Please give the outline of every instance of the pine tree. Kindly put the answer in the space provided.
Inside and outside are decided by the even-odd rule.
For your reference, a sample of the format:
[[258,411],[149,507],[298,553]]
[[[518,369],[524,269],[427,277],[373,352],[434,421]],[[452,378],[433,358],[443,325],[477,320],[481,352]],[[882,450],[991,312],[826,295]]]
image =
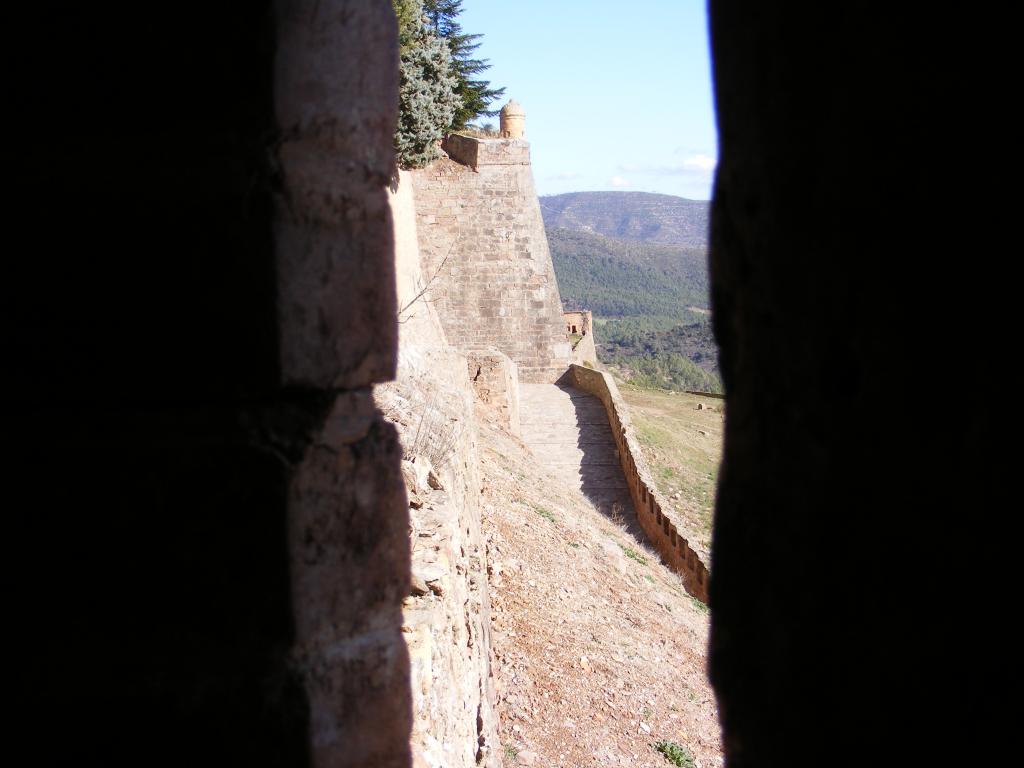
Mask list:
[[400,62],[400,87],[399,116],[395,142],[399,165],[404,168],[417,167],[427,164],[437,156],[436,142],[449,132],[462,101],[458,91],[459,79],[453,64],[449,45],[430,25],[423,23],[423,9],[418,0],[392,0],[399,24]]
[[457,18],[462,11],[463,0],[424,0],[424,8],[429,24],[437,35],[447,41],[458,81],[457,88],[461,103],[457,109],[451,126],[452,130],[461,130],[471,121],[480,116],[494,117],[498,111],[488,109],[491,103],[504,94],[505,88],[496,89],[490,88],[490,82],[476,77],[491,67],[486,60],[474,59],[471,54],[481,45],[476,42],[482,35],[476,34],[464,34]]
[[420,0],[392,0],[393,8],[395,13],[398,26],[399,35],[400,53],[404,53],[411,43],[411,33],[415,31],[422,18],[424,12]]

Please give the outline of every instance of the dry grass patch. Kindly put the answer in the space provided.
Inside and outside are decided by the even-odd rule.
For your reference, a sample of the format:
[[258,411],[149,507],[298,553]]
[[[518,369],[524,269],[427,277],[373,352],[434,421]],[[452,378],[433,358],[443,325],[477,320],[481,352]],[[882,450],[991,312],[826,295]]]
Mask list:
[[724,401],[717,398],[647,389],[619,382],[619,389],[628,406],[632,423],[659,492],[668,502],[674,519],[686,529],[685,535],[706,553],[710,548],[714,501],[722,450],[724,427]]

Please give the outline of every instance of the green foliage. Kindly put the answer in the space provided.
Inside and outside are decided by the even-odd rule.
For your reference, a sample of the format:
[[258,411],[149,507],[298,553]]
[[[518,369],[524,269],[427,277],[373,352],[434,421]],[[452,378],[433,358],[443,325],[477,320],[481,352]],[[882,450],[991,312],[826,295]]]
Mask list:
[[595,333],[595,339],[601,359],[631,383],[648,388],[721,392],[722,384],[717,372],[717,351],[710,324],[705,316],[693,315],[693,321],[687,324],[680,323],[672,318],[648,317],[613,319],[601,323]]
[[692,596],[687,595],[693,606],[700,613],[706,615],[710,615],[710,609],[708,605],[700,600]]
[[400,53],[404,52],[412,43],[412,34],[419,26],[422,13],[422,7],[419,0],[392,0],[393,7],[398,25]]
[[539,515],[550,522],[554,523],[556,519],[553,513],[549,510],[541,506],[530,504],[531,508]]
[[392,0],[399,24],[400,60],[400,86],[399,117],[395,140],[396,151],[399,165],[404,168],[423,166],[438,156],[436,142],[448,132],[461,101],[457,91],[458,77],[453,67],[450,49],[447,42],[436,34],[433,28],[423,23],[423,9],[418,0]]
[[669,353],[655,354],[645,353],[637,356],[616,355],[608,359],[608,364],[618,369],[630,383],[647,388],[669,389],[679,391],[691,390],[720,393],[722,389],[721,381],[717,376],[698,367],[689,359],[678,353]]
[[595,342],[600,359],[632,383],[649,388],[722,392],[716,346],[707,313],[693,310],[708,307],[708,274],[705,248],[651,244],[562,229],[550,229],[547,233],[560,291],[566,307],[589,308],[596,316]]
[[547,234],[561,295],[566,306],[584,306],[600,317],[662,316],[683,319],[692,316],[686,306],[707,307],[709,289],[706,251],[702,248],[660,245],[615,239],[589,233],[560,229],[548,229]]
[[682,768],[695,768],[694,758],[688,749],[684,746],[669,740],[662,740],[653,744],[654,749],[663,755],[667,761]]
[[647,565],[648,561],[642,554],[632,547],[625,546],[620,543],[619,545],[626,556],[642,565]]
[[494,116],[498,112],[489,110],[490,104],[504,93],[504,88],[492,89],[489,82],[477,77],[491,67],[486,60],[472,58],[480,44],[476,41],[482,36],[477,34],[464,34],[457,18],[462,11],[463,0],[424,0],[424,8],[430,25],[436,34],[447,42],[450,52],[457,81],[456,88],[459,100],[450,128],[454,131],[462,130],[471,121],[480,116]]

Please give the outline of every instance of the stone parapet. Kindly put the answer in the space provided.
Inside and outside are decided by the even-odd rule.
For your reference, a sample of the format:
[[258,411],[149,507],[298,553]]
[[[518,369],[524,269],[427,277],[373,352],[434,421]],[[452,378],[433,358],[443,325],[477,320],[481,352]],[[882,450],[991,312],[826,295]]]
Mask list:
[[465,351],[468,367],[469,378],[475,393],[477,403],[485,410],[497,415],[503,426],[516,436],[521,435],[519,396],[519,378],[517,366],[509,357],[496,349],[492,348],[487,350]]
[[598,360],[593,332],[592,312],[586,310],[562,312],[566,333],[570,341],[572,362],[579,364],[589,363],[593,365]]
[[531,165],[529,142],[521,139],[480,139],[459,134],[451,134],[444,140],[442,147],[451,159],[476,170],[481,166]]
[[597,397],[604,405],[639,523],[655,548],[667,564],[681,575],[685,587],[691,595],[704,602],[708,602],[709,569],[665,512],[666,506],[658,493],[635,436],[629,419],[627,407],[611,377],[606,373],[573,364],[566,375],[567,382]]

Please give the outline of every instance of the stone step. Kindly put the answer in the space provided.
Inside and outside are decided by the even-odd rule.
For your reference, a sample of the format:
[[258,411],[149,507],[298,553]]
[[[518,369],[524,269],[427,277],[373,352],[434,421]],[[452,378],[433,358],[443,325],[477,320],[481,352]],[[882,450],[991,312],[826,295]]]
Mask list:
[[524,441],[530,443],[551,443],[562,444],[572,442],[572,438],[577,438],[577,444],[588,443],[614,443],[611,430],[605,425],[587,425],[587,430],[569,429],[565,426],[555,425],[532,425],[521,430]]
[[573,445],[561,444],[537,444],[527,443],[537,459],[544,465],[565,464],[570,464],[578,467],[588,465],[605,465],[620,467],[619,459],[613,445],[605,443],[593,443],[582,448]]

